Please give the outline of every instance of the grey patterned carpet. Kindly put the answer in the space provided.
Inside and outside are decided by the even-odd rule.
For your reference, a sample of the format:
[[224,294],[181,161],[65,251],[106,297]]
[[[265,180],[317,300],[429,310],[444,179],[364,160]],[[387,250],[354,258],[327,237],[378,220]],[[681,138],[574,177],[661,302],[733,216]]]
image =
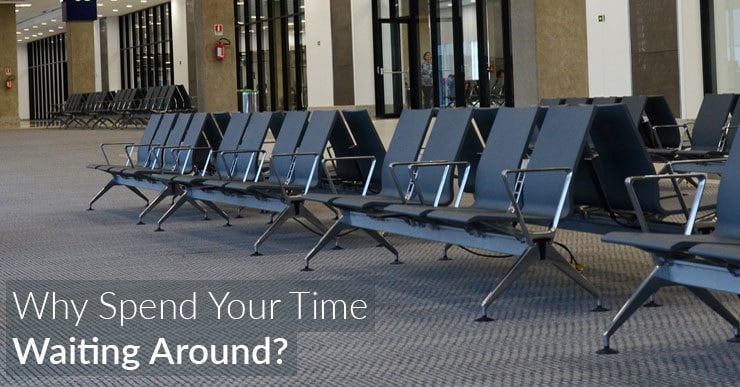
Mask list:
[[[611,345],[621,352],[611,356],[596,356],[601,334],[615,313],[651,268],[649,257],[638,250],[599,243],[598,236],[565,231],[557,239],[568,246],[586,268],[584,273],[603,292],[604,304],[612,310],[605,313],[590,313],[593,299],[549,266],[536,266],[490,308],[495,322],[475,323],[479,303],[514,259],[479,257],[454,247],[451,261],[439,262],[441,245],[390,235],[405,265],[390,266],[391,255],[357,232],[340,239],[345,250],[327,250],[316,256],[313,273],[300,272],[302,257],[319,238],[292,221],[262,247],[263,257],[250,257],[252,243],[266,226],[269,216],[250,210],[230,228],[221,227],[222,220],[201,221],[197,211],[185,207],[165,224],[165,232],[153,233],[155,219],[165,211],[163,205],[152,213],[146,225],[134,225],[143,202],[124,188],[115,188],[96,204],[96,211],[85,211],[89,199],[107,180],[107,174],[85,169],[86,164],[102,160],[97,147],[100,142],[137,141],[141,131],[0,130],[0,280],[281,280],[346,280],[375,287],[375,329],[371,332],[335,332],[301,333],[298,337],[296,376],[201,376],[196,374],[153,376],[89,374],[83,369],[68,376],[52,376],[41,373],[2,373],[0,384],[11,385],[391,385],[588,385],[740,385],[740,344],[726,343],[732,329],[684,289],[672,288],[658,292],[663,308],[641,309],[615,335]],[[740,300],[734,295],[718,294],[736,315],[740,315]],[[2,305],[0,324],[5,330],[10,305]],[[327,223],[331,221],[329,210],[312,206]],[[5,367],[8,359],[2,350],[0,362]],[[9,344],[4,335],[0,339],[5,349]]]

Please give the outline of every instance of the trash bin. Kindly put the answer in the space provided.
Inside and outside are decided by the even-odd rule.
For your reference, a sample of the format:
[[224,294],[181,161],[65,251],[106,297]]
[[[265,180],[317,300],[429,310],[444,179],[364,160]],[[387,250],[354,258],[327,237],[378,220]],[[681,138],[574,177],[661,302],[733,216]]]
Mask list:
[[237,91],[241,99],[241,112],[255,112],[259,111],[258,100],[258,94],[257,90],[251,89],[242,89]]

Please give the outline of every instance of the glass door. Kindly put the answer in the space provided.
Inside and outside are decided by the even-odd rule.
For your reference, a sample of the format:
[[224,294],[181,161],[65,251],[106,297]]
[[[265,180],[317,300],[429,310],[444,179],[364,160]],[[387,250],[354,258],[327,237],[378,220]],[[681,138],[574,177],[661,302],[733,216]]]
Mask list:
[[420,59],[418,55],[418,40],[417,23],[418,5],[417,1],[399,0],[373,0],[375,80],[376,116],[381,117],[398,117],[404,108],[414,108],[419,107],[420,92],[419,87],[419,73]]

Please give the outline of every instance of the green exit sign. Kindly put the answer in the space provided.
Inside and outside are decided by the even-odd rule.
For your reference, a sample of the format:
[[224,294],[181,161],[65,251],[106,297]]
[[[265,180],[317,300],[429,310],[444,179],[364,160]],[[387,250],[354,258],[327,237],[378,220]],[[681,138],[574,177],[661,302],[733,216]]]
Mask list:
[[605,22],[605,15],[601,14],[602,15],[598,15],[598,22]]

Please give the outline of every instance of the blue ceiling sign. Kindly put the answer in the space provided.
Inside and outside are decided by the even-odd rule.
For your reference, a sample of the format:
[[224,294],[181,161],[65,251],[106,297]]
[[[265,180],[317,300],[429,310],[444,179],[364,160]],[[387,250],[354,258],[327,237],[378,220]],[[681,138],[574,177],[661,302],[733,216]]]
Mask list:
[[62,0],[62,15],[63,21],[93,21],[97,19],[97,7],[96,0]]

